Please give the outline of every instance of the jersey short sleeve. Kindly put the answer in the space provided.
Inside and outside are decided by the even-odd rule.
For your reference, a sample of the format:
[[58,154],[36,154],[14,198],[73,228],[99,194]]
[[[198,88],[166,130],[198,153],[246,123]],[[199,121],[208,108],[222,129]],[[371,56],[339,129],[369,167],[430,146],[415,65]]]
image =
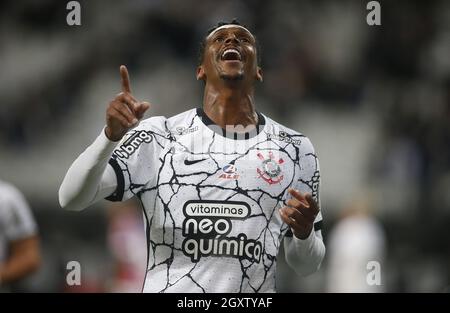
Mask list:
[[2,184],[0,193],[1,193],[0,197],[1,201],[0,206],[0,227],[3,228],[2,232],[5,239],[9,242],[26,238],[35,235],[37,232],[37,227],[29,206],[26,200],[19,190],[10,185]]
[[109,165],[114,169],[117,177],[117,187],[115,192],[105,199],[112,201],[124,201],[139,193],[143,187],[153,180],[157,180],[158,172],[159,156],[165,145],[168,132],[165,131],[164,118],[160,117],[154,117],[149,119],[142,121],[139,126],[129,131],[117,146],[114,151],[112,156],[109,161]]
[[[306,137],[305,137],[301,146],[300,147],[300,154],[299,158],[300,174],[296,184],[294,188],[298,190],[303,193],[310,193],[315,201],[317,202],[320,210],[316,217],[314,224],[314,230],[317,231],[321,230],[322,226],[322,215],[320,197],[320,168],[318,156],[316,154],[313,146],[310,140]],[[286,234],[287,238],[288,237],[292,236],[292,232],[289,230]]]

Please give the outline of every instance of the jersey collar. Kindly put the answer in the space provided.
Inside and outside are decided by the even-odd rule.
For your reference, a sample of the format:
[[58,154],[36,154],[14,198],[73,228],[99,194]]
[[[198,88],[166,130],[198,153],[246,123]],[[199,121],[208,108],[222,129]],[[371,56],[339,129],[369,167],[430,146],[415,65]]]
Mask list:
[[244,140],[252,138],[256,136],[261,133],[264,128],[266,122],[264,117],[261,113],[257,112],[258,118],[258,123],[254,129],[254,130],[247,132],[239,132],[227,131],[226,129],[222,128],[209,118],[204,111],[203,108],[197,108],[197,114],[204,125],[208,127],[215,132],[220,135],[227,138],[237,140]]

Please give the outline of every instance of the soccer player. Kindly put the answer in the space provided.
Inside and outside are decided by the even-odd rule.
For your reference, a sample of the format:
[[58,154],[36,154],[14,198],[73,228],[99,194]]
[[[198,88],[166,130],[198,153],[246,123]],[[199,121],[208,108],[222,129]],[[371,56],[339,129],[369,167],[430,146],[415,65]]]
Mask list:
[[41,258],[36,224],[34,220],[29,207],[25,199],[19,190],[6,182],[0,181],[0,291],[9,291],[8,286],[12,283],[16,282],[28,276],[39,268]]
[[195,76],[204,83],[203,105],[169,118],[157,116],[139,122],[150,103],[137,101],[132,95],[126,66],[121,66],[122,90],[109,104],[106,114],[106,125],[97,138],[75,161],[68,171],[59,191],[59,199],[61,206],[70,210],[80,210],[103,198],[121,202],[135,195],[141,203],[146,221],[147,245],[147,272],[143,288],[143,292],[274,292],[277,255],[283,238],[287,263],[299,274],[305,275],[314,272],[319,268],[325,253],[321,232],[322,216],[319,207],[319,163],[310,140],[305,136],[278,123],[255,110],[254,85],[264,77],[258,63],[258,51],[255,37],[247,28],[234,21],[230,23],[220,23],[208,32],[201,45],[201,59]]

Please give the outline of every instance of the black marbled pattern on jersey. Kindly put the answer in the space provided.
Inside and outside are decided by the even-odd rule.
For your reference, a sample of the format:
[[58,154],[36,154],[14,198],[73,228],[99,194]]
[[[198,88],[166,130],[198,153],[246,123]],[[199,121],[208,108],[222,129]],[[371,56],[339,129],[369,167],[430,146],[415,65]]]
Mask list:
[[[211,130],[202,122],[194,109],[169,119],[155,118],[147,120],[125,138],[137,138],[136,132],[145,132],[153,139],[140,142],[136,150],[127,159],[115,154],[114,159],[121,171],[116,170],[118,176],[122,175],[124,182],[123,191],[116,191],[119,201],[135,195],[141,200],[147,222],[148,238],[148,266],[144,291],[155,292],[266,292],[275,291],[275,270],[278,251],[282,240],[288,228],[282,221],[278,211],[285,203],[288,188],[292,187],[312,193],[317,200],[319,189],[319,166],[309,139],[266,118],[266,124],[262,132],[248,140],[230,140]],[[221,216],[218,211],[211,215],[208,210],[245,210],[249,207],[248,215]],[[188,201],[195,201],[190,207]]]

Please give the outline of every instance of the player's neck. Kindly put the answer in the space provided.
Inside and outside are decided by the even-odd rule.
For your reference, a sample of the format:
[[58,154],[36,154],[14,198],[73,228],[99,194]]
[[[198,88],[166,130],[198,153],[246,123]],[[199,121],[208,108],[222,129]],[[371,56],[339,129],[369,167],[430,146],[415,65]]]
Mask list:
[[203,101],[203,108],[207,116],[216,124],[225,129],[227,125],[241,125],[245,127],[249,125],[256,125],[258,122],[258,118],[255,111],[254,94],[253,89],[246,90],[241,88],[221,88],[220,90],[207,85],[205,89]]

